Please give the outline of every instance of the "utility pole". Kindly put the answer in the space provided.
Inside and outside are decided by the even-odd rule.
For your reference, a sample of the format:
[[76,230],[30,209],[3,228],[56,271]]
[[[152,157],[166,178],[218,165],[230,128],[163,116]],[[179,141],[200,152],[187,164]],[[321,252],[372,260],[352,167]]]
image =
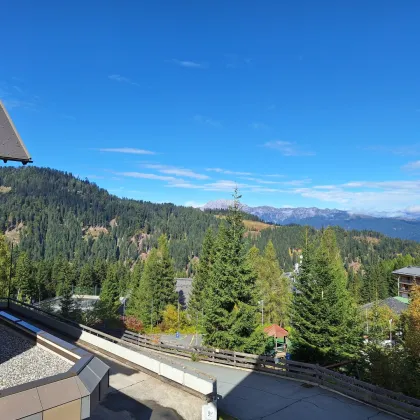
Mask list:
[[179,295],[178,297],[178,330],[179,332],[180,324],[180,308]]
[[153,328],[153,298],[152,298],[151,313],[151,331]]
[[393,319],[390,319],[389,322],[389,337],[391,343],[392,341],[392,325]]
[[196,314],[196,339],[195,341],[197,347],[198,345],[198,311]]
[[369,333],[369,329],[368,314],[368,310],[366,307],[366,331],[368,336]]
[[262,318],[261,323],[262,321],[262,325],[264,325],[264,300],[262,300],[259,302],[262,306],[262,311],[261,309]]
[[10,267],[9,274],[8,296],[8,299],[10,299],[11,291],[11,286],[12,274],[13,256],[13,241],[11,244]]

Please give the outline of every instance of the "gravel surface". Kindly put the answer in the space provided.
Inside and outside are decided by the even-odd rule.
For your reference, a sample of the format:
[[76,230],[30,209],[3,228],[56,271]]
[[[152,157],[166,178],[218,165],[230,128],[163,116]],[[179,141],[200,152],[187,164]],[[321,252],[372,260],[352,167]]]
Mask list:
[[13,386],[65,372],[72,366],[70,363],[38,346],[34,346],[34,342],[20,335],[15,335],[10,328],[0,324],[0,390]]

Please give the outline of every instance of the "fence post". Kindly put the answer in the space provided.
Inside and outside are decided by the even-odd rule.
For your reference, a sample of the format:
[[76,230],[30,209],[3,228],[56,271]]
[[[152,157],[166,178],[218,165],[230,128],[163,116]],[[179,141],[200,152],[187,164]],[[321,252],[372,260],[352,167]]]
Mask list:
[[234,366],[236,366],[236,352],[234,352]]
[[316,378],[318,383],[321,384],[323,383],[323,375],[319,367],[319,366],[318,362],[315,367],[316,373]]

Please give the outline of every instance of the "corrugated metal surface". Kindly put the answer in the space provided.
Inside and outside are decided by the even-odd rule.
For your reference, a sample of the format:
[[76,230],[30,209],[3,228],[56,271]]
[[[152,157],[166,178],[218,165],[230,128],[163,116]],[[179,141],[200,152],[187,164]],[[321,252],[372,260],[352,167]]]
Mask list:
[[8,160],[18,161],[23,163],[27,163],[32,161],[30,156],[15,127],[2,102],[0,100],[0,159],[7,161]]

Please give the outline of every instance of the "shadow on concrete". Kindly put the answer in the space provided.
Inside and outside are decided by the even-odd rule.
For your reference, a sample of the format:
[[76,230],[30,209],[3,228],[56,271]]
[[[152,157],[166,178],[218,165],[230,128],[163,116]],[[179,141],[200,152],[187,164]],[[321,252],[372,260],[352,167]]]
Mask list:
[[[91,416],[89,420],[122,420],[126,419],[151,420],[183,420],[174,410],[162,406],[152,401],[139,401],[122,392],[125,389],[133,385],[127,385],[119,390],[111,386],[109,392],[104,400],[100,403]],[[97,354],[95,355],[110,367],[110,377],[112,382],[112,376],[120,374],[129,377],[138,373],[138,371],[122,364],[114,362]]]
[[[95,355],[110,367],[110,389],[105,399],[99,403],[90,418],[92,420],[123,420],[127,419],[164,420],[182,420],[182,417],[174,410],[160,405],[153,401],[140,401],[127,395],[123,391],[137,384],[138,380],[130,378],[135,375],[141,372],[126,365],[110,359],[96,352]],[[59,338],[83,348],[92,353],[92,349],[77,342],[82,332],[80,329],[78,336],[71,337],[63,332],[34,319],[29,316],[25,316],[8,308],[7,313],[28,321],[32,325],[50,333]],[[113,382],[118,385],[118,389],[113,387]],[[113,380],[115,374],[116,381]],[[73,334],[76,331],[72,330]],[[0,329],[2,325],[0,322]]]

